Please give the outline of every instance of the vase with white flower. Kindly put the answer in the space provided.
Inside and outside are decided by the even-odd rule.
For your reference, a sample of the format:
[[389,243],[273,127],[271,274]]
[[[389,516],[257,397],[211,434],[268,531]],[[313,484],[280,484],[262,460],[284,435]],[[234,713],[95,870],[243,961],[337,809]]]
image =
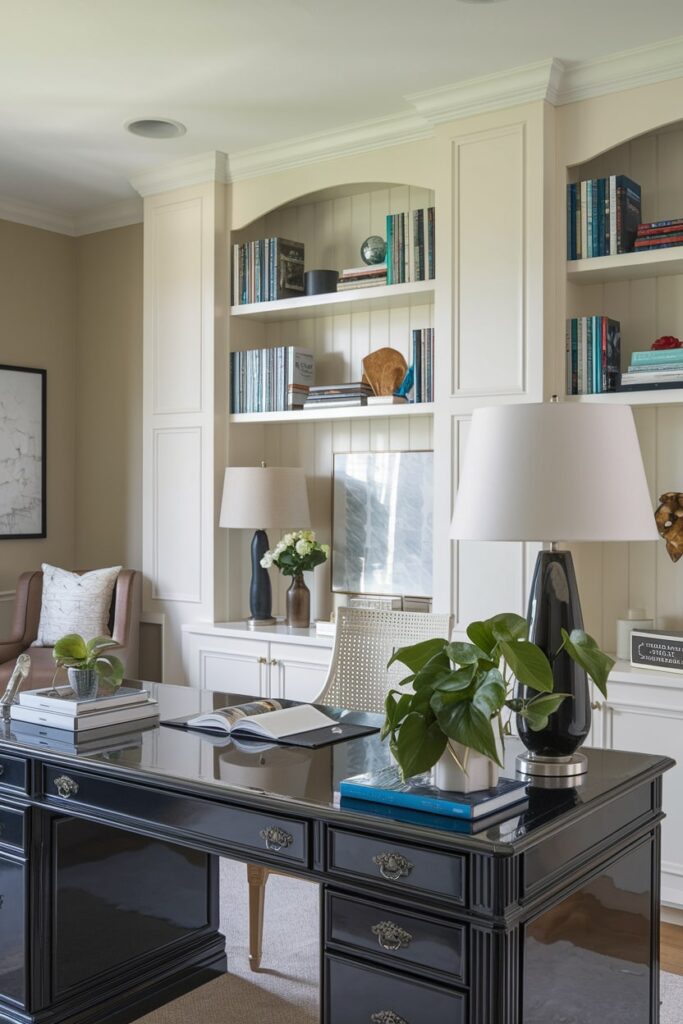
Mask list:
[[267,569],[275,565],[283,575],[293,577],[292,582],[287,592],[287,625],[298,628],[308,628],[310,624],[310,592],[304,581],[303,573],[314,569],[328,559],[330,552],[329,546],[316,541],[315,531],[301,530],[285,534],[272,550],[267,551],[261,560],[261,566]]

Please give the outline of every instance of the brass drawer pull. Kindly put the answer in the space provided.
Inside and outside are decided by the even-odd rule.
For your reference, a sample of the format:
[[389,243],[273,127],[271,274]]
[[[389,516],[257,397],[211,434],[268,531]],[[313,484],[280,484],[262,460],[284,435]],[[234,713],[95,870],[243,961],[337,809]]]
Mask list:
[[276,852],[288,847],[293,843],[293,836],[277,826],[271,826],[260,831],[260,836],[265,842],[267,849]]
[[406,1020],[398,1015],[393,1010],[383,1010],[371,1015],[370,1020],[373,1024],[409,1024]]
[[380,873],[386,880],[396,881],[403,877],[407,877],[410,873],[414,866],[411,862],[401,855],[396,853],[388,853],[384,852],[373,857],[373,861],[379,868]]
[[412,940],[412,935],[392,921],[383,921],[371,927],[372,933],[377,937],[380,947],[387,951],[396,951],[409,945]]
[[57,790],[58,795],[62,798],[67,799],[77,794],[79,790],[79,786],[74,780],[67,776],[63,775],[54,779],[54,784]]

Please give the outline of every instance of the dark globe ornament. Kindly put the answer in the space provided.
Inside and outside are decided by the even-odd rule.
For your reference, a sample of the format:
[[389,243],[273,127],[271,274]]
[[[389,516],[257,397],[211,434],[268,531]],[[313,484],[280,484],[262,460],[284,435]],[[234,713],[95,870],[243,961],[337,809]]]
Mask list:
[[384,240],[381,236],[374,235],[367,238],[362,244],[360,248],[360,254],[363,261],[366,265],[375,265],[384,262],[386,255],[386,244]]

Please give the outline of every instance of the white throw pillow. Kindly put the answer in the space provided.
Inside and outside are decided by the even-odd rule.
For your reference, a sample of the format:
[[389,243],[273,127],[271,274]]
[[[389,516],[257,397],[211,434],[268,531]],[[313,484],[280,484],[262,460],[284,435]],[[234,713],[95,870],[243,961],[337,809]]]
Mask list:
[[72,633],[80,634],[86,641],[96,636],[110,635],[108,624],[113,590],[122,567],[118,566],[96,570],[79,575],[47,564],[42,564],[43,586],[41,612],[37,638],[32,646],[51,646],[64,635]]

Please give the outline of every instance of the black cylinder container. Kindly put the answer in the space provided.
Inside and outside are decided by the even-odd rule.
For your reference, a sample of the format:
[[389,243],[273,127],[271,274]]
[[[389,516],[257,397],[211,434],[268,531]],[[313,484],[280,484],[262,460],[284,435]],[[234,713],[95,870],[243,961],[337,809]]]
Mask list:
[[[557,654],[562,644],[561,628],[571,633],[572,629],[583,628],[581,611],[572,557],[570,551],[541,551],[538,556],[531,587],[527,617],[529,622],[529,639],[542,649],[550,661],[553,669],[554,692],[570,694],[549,718],[547,726],[539,731],[532,731],[525,720],[517,715],[517,728],[522,741],[531,753],[544,757],[568,757],[582,745],[589,733],[591,721],[590,694],[586,672],[575,663],[564,650]],[[528,699],[537,692],[524,687],[518,687],[518,695]]]
[[337,286],[339,275],[338,271],[334,270],[329,270],[319,269],[305,272],[304,277],[305,294],[309,296],[328,293],[337,291]]

